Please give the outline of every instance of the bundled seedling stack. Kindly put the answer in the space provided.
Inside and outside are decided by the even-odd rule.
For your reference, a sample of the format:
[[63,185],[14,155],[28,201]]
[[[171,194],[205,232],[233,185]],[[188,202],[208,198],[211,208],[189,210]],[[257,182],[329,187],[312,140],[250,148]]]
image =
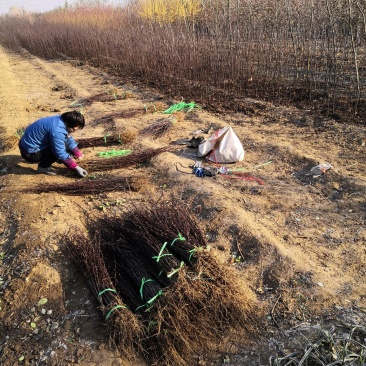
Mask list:
[[135,138],[136,137],[134,133],[129,131],[123,131],[123,132],[116,134],[106,134],[105,136],[101,137],[96,137],[80,139],[78,141],[78,147],[81,148],[101,146],[117,145],[131,143]]
[[85,164],[88,170],[92,172],[100,171],[104,171],[123,168],[130,167],[138,164],[142,164],[148,162],[152,158],[157,155],[169,151],[176,150],[176,148],[169,146],[152,149],[151,148],[136,152],[134,152],[128,155],[115,157],[110,159],[96,160],[90,161],[86,161]]
[[116,119],[121,118],[119,119],[123,119],[132,118],[141,115],[145,113],[145,109],[141,108],[131,108],[133,109],[126,110],[122,110],[111,113],[95,119],[90,123],[93,125],[98,124],[102,124],[112,122]]
[[204,350],[217,349],[219,342],[234,329],[249,330],[253,324],[248,297],[240,291],[232,272],[218,263],[210,252],[204,237],[196,222],[190,213],[189,207],[179,200],[172,197],[170,200],[145,202],[139,206],[125,207],[121,216],[105,217],[89,224],[89,238],[76,233],[67,236],[68,251],[89,280],[93,290],[101,305],[101,310],[111,329],[111,336],[120,351],[130,357],[132,348],[136,355],[144,356],[149,365],[188,365],[193,364],[195,357]]
[[149,136],[155,138],[159,138],[161,137],[169,131],[170,131],[176,121],[172,118],[161,118],[154,122],[153,122],[149,125],[141,130],[140,133],[141,136]]
[[42,183],[33,188],[28,186],[24,191],[30,193],[45,193],[58,192],[56,193],[72,196],[81,196],[89,194],[99,194],[103,192],[127,191],[138,192],[147,181],[142,177],[130,176],[109,176],[108,178],[98,177],[94,179],[87,179],[76,181],[69,183]]

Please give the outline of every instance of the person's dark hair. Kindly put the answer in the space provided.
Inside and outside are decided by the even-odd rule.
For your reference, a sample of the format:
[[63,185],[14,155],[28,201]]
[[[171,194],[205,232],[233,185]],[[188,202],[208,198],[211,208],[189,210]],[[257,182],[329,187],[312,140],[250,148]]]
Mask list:
[[85,125],[85,119],[83,115],[79,112],[75,111],[69,111],[71,112],[66,112],[60,115],[62,120],[65,124],[67,128],[71,128],[78,127],[81,129],[83,129]]

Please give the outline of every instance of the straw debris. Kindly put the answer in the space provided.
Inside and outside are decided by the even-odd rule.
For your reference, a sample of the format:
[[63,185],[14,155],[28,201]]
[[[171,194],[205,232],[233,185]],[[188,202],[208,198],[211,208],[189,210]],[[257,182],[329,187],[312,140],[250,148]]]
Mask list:
[[0,152],[2,152],[8,150],[12,148],[17,144],[19,140],[16,136],[6,137],[5,136],[5,132],[6,132],[5,128],[1,127],[0,128]]
[[[287,346],[287,352],[280,351],[280,356],[271,356],[269,360],[270,366],[304,366],[308,365],[315,366],[355,365],[364,365],[366,361],[366,346],[364,342],[366,334],[366,328],[361,325],[343,323],[342,325],[338,324],[337,327],[333,325],[327,326],[304,326],[297,329],[288,331],[289,335],[292,335],[290,339],[295,347],[291,346]],[[289,347],[292,351],[288,352]]]

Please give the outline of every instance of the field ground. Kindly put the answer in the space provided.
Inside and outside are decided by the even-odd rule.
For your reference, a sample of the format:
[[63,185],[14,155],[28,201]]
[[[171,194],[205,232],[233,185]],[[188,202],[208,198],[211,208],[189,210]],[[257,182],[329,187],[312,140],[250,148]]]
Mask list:
[[[156,139],[138,137],[139,130],[166,115],[145,112],[153,105],[177,103],[163,94],[132,82],[119,80],[101,71],[75,61],[61,61],[47,62],[29,55],[17,56],[0,49],[0,126],[8,144],[0,155],[0,262],[0,355],[2,365],[28,364],[33,365],[127,365],[108,345],[107,330],[85,280],[62,250],[59,237],[73,227],[83,230],[88,219],[119,208],[117,203],[174,193],[185,199],[192,198],[192,210],[217,257],[236,269],[264,315],[260,333],[247,344],[231,344],[215,355],[201,355],[197,365],[268,365],[270,356],[280,351],[291,351],[286,342],[291,331],[300,327],[337,322],[344,324],[365,324],[366,295],[366,166],[365,162],[366,127],[314,116],[308,111],[242,98],[248,106],[248,114],[211,114],[202,109],[185,113],[166,135]],[[165,152],[153,158],[151,164],[102,173],[107,177],[119,174],[140,177],[145,182],[138,192],[115,192],[73,197],[55,193],[32,194],[30,190],[43,183],[71,183],[77,179],[61,165],[55,164],[60,175],[53,177],[36,174],[36,167],[25,163],[18,154],[16,131],[40,117],[68,111],[71,104],[107,91],[115,85],[125,98],[102,102],[84,103],[82,109],[87,121],[86,128],[73,134],[76,140],[125,131],[137,137],[126,147],[133,149],[162,147],[182,138],[190,139],[196,130],[232,126],[245,148],[245,160],[228,168],[245,167],[251,175],[262,180],[264,185],[249,180],[227,179],[223,176],[198,178],[189,167],[195,160],[195,150],[183,146],[175,152]],[[329,161],[334,168],[326,174],[316,178],[305,175],[314,165]],[[85,167],[104,147],[84,148]],[[126,116],[98,124],[96,119],[125,110]],[[36,306],[40,298],[47,298],[47,305]],[[204,166],[213,166],[204,160]],[[89,170],[90,175],[100,174]],[[199,133],[207,138],[209,134]]]

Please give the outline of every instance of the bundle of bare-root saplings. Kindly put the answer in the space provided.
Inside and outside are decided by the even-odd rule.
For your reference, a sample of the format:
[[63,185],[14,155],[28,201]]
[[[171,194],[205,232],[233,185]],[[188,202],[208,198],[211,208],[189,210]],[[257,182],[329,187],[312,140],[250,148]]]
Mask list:
[[89,236],[74,232],[65,236],[68,252],[85,274],[96,297],[100,304],[100,308],[111,330],[111,337],[118,350],[124,355],[144,357],[149,365],[192,365],[203,352],[217,349],[224,336],[230,335],[230,339],[243,336],[243,332],[248,335],[253,329],[255,323],[250,300],[239,285],[233,270],[219,263],[209,249],[204,236],[191,213],[188,205],[176,198],[172,197],[167,200],[150,201],[127,207],[112,217],[107,216],[89,223]]
[[94,172],[125,168],[140,164],[147,163],[151,159],[156,156],[162,153],[177,150],[177,147],[167,146],[154,149],[150,148],[139,151],[134,152],[128,155],[114,157],[110,159],[94,160],[85,161],[85,165],[88,171]]
[[140,135],[145,137],[150,136],[154,138],[159,138],[161,137],[169,131],[170,131],[173,126],[175,122],[173,119],[169,118],[161,118],[144,128],[140,131]]
[[119,145],[128,144],[134,141],[136,136],[133,132],[126,130],[119,133],[107,134],[101,137],[95,137],[80,139],[78,141],[78,147],[82,149],[83,148],[101,146]]
[[68,183],[41,183],[34,187],[28,187],[21,190],[28,193],[48,193],[55,192],[70,196],[84,196],[88,194],[99,194],[103,192],[113,192],[117,191],[122,192],[137,192],[141,190],[146,183],[146,179],[144,177],[130,176],[122,176],[119,175],[115,176],[110,176],[106,178],[100,177],[93,179],[87,179],[75,181]]

